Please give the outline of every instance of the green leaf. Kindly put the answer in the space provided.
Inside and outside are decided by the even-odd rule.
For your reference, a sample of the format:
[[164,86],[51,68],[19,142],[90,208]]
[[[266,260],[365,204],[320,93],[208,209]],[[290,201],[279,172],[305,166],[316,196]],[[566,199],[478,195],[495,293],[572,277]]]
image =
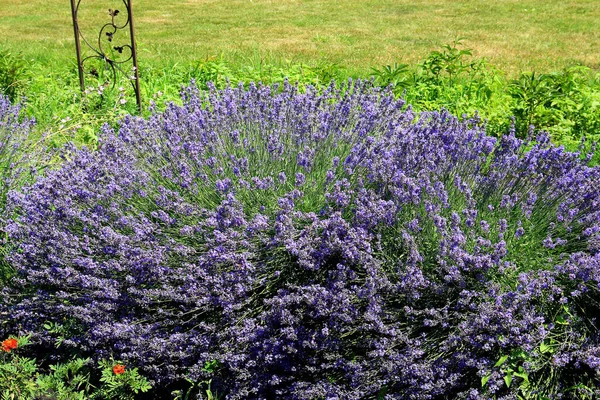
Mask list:
[[481,381],[482,387],[485,387],[491,376],[491,374],[489,374],[481,378]]
[[539,348],[541,353],[551,353],[553,352],[552,347],[544,342],[542,342]]
[[519,372],[513,372],[513,375],[522,379],[529,384],[528,373],[521,365],[519,368]]
[[509,374],[504,377],[505,384],[506,382],[507,387],[511,387],[510,386],[512,382],[512,375]]
[[506,355],[500,358],[494,366],[494,367],[498,367],[505,363],[508,359],[509,357],[510,356]]

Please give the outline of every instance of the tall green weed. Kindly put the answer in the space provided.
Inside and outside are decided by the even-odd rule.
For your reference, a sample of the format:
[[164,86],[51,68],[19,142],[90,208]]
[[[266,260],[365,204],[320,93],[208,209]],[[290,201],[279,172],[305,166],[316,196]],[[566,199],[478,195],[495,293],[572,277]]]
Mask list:
[[21,95],[26,85],[28,78],[28,71],[26,67],[26,63],[21,54],[14,54],[7,50],[0,49],[0,94],[3,94],[13,101],[20,95]]

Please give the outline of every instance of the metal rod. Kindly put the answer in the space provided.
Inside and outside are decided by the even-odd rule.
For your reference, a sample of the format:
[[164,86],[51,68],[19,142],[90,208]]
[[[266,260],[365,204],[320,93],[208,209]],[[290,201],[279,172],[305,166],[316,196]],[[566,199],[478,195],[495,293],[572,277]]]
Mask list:
[[129,21],[131,41],[133,62],[135,70],[135,84],[136,100],[140,113],[142,112],[141,95],[140,91],[139,72],[137,57],[136,42],[135,38],[134,21],[132,3],[133,0],[129,0],[128,5]]
[[71,4],[73,24],[77,57],[78,70],[80,86],[81,91],[84,92],[85,88],[84,81],[84,73],[81,56],[80,36],[77,15],[77,11],[75,3],[75,0],[71,0]]

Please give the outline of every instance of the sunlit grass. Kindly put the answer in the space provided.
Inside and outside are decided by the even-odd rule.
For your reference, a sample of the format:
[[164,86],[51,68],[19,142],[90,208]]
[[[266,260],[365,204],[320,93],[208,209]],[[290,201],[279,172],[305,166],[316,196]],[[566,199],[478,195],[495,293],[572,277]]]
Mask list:
[[[442,44],[450,42],[458,36],[465,38],[464,45],[508,73],[515,74],[524,70],[551,71],[575,64],[598,67],[600,63],[600,37],[597,33],[600,16],[600,4],[595,0],[564,1],[528,0],[477,1],[423,0],[335,0],[230,0],[226,1],[204,0],[135,0],[134,5],[141,62],[155,65],[202,59],[213,56],[223,56],[229,63],[244,64],[246,58],[256,56],[279,62],[287,60],[306,63],[325,62],[336,63],[354,73],[363,73],[373,66],[397,62],[414,63]],[[0,47],[21,51],[27,56],[50,63],[61,64],[73,62],[74,50],[69,1],[62,0],[34,1],[0,0]],[[92,38],[102,22],[107,22],[107,8],[123,8],[123,2],[116,0],[93,1],[83,0],[81,8],[80,22],[85,33]]]

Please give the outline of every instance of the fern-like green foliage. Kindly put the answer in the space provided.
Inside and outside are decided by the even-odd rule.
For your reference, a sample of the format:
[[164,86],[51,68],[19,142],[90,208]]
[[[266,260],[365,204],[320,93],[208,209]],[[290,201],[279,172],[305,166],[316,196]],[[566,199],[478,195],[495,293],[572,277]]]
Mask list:
[[[17,338],[17,346],[9,352],[4,351],[0,352],[0,400],[89,400],[93,399],[102,400],[134,400],[137,394],[148,392],[152,387],[149,381],[138,372],[137,368],[127,366],[114,360],[100,360],[97,364],[89,358],[74,358],[65,363],[53,364],[46,367],[42,366],[36,359],[23,356],[24,348],[31,344],[29,335]],[[123,372],[117,374],[113,368],[118,364],[124,366]]]

